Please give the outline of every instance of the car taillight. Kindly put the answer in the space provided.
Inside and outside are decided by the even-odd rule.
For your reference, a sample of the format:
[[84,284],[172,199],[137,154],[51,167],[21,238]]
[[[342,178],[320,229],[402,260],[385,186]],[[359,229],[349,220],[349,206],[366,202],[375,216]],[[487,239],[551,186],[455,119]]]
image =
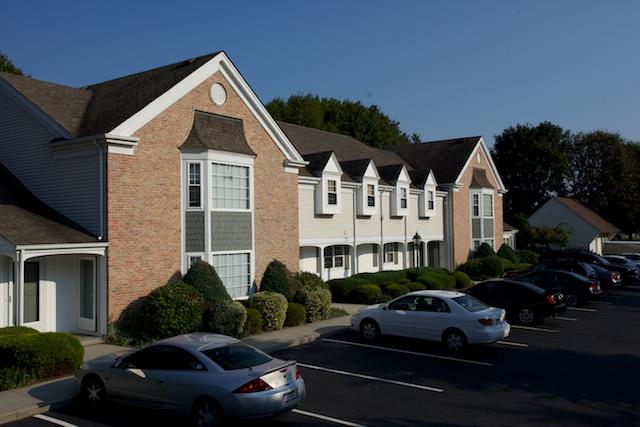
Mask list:
[[480,323],[485,326],[490,326],[494,324],[494,320],[489,318],[490,319],[484,318],[480,318],[482,319],[478,319],[479,323]]
[[296,367],[295,378],[296,379],[302,378],[301,377],[301,371],[300,367]]
[[261,379],[257,378],[237,388],[233,393],[250,393],[270,390],[273,388]]
[[611,274],[611,280],[614,282],[619,282],[620,280],[620,274],[616,272]]
[[554,295],[546,295],[546,300],[548,304],[554,305],[556,303],[556,299]]
[[593,294],[594,293],[598,291],[600,287],[598,282],[594,281],[590,286],[590,290]]

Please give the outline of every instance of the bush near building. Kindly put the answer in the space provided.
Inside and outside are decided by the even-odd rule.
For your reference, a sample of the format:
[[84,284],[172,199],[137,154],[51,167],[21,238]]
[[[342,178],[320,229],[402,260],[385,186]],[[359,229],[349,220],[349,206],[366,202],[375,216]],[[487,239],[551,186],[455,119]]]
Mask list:
[[313,322],[328,319],[330,315],[332,298],[331,292],[323,287],[308,285],[301,288],[296,295],[295,301],[304,306],[306,313],[306,322]]
[[513,264],[518,264],[520,261],[516,253],[510,246],[506,244],[502,244],[499,249],[497,253],[497,255],[501,258],[510,260]]
[[380,286],[371,283],[369,284],[361,284],[356,286],[352,293],[350,293],[350,302],[362,304],[373,304],[379,302],[382,296],[382,292]]
[[259,311],[253,308],[246,308],[246,320],[244,326],[243,332],[243,336],[247,336],[254,335],[258,334],[262,332],[262,320],[261,315]]
[[494,250],[487,242],[481,244],[478,248],[475,253],[475,258],[484,258],[496,256],[496,254]]
[[516,253],[520,262],[523,263],[534,264],[538,262],[539,254],[531,250],[523,249],[522,250],[518,250]]
[[262,321],[262,327],[264,331],[271,331],[281,329],[284,325],[286,317],[288,303],[286,298],[281,293],[264,291],[254,294],[251,300],[251,308],[255,309],[260,313]]
[[461,271],[455,271],[451,273],[453,277],[454,277],[456,281],[455,285],[456,289],[464,289],[470,286],[472,282],[472,280],[468,275]]
[[458,270],[468,275],[472,280],[485,280],[485,279],[501,277],[504,272],[503,260],[495,255],[491,257],[483,258],[474,258],[459,266]]
[[306,322],[306,311],[303,305],[296,303],[289,303],[288,305],[285,322],[285,326],[289,327],[298,326]]
[[224,301],[215,303],[211,309],[211,314],[206,330],[220,334],[231,336],[238,338],[242,336],[244,331],[245,323],[247,319],[247,311],[243,305],[237,301]]
[[196,289],[205,305],[205,310],[207,305],[211,305],[215,302],[220,302],[226,300],[231,302],[231,298],[214,268],[209,264],[203,261],[199,260],[191,266],[183,278],[183,282],[190,285]]
[[288,301],[292,301],[298,289],[298,283],[290,271],[285,264],[277,260],[273,260],[268,265],[264,272],[262,280],[260,284],[260,291],[274,292],[282,294]]
[[84,354],[84,349],[79,341],[74,337],[66,333],[40,333],[30,328],[20,327],[0,328],[0,391],[26,386],[35,382],[71,374],[77,370],[83,362]]
[[199,329],[202,323],[203,313],[203,305],[199,294],[194,287],[183,282],[174,282],[155,289],[143,301],[143,314],[145,329],[144,333],[153,338],[164,338],[189,333]]

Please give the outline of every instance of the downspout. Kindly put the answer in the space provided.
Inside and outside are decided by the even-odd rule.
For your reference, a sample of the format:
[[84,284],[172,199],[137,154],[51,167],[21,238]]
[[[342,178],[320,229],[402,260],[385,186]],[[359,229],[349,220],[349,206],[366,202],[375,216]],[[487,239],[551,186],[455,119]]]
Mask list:
[[14,325],[17,326],[21,326],[23,318],[22,312],[23,302],[24,272],[24,250],[18,250],[16,254],[16,261],[14,264],[15,271],[14,275],[15,281],[15,300]]
[[384,232],[383,221],[384,217],[382,203],[382,191],[380,191],[380,249],[378,257],[379,271],[383,271],[384,267],[383,265],[384,261]]
[[357,188],[353,193],[353,248],[354,256],[353,254],[354,259],[352,263],[352,275],[358,274],[359,270],[359,263],[357,249],[357,236],[356,232],[357,214]]

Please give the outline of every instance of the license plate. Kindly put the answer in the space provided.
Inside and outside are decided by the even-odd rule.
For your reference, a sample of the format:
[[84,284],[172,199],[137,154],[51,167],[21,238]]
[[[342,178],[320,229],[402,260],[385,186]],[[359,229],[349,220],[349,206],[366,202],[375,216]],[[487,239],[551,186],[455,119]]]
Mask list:
[[287,403],[297,398],[297,390],[294,390],[289,392],[284,395],[285,403]]

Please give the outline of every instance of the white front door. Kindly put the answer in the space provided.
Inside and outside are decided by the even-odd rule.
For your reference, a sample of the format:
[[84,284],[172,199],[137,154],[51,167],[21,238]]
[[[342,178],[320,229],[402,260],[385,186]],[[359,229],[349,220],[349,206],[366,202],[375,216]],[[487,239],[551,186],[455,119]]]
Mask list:
[[0,327],[4,327],[9,326],[10,301],[9,297],[10,279],[11,278],[9,268],[11,264],[7,258],[0,258]]
[[24,279],[22,301],[22,325],[36,329],[41,331],[42,309],[41,303],[42,301],[42,289],[40,281],[40,261],[28,261],[24,263]]
[[96,287],[97,281],[96,262],[95,258],[81,258],[79,262],[80,264],[79,282],[78,303],[78,319],[77,328],[83,331],[92,332],[96,332],[96,299],[97,291]]

